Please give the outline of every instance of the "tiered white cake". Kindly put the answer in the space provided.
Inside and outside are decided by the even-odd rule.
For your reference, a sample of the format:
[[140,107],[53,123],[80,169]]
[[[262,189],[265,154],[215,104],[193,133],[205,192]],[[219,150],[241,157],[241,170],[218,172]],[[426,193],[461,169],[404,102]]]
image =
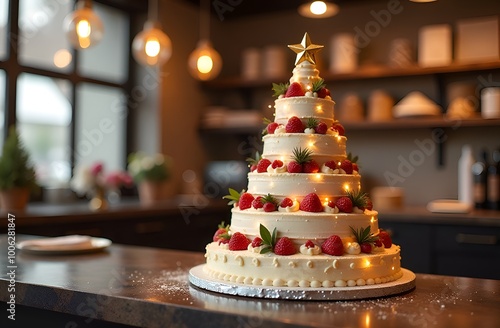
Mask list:
[[214,236],[214,241],[206,246],[205,273],[217,279],[257,286],[320,288],[372,285],[394,281],[402,276],[400,265],[400,247],[393,244],[388,234],[379,229],[377,215],[368,196],[361,192],[360,176],[357,164],[346,154],[346,139],[343,126],[334,118],[334,103],[316,68],[315,54],[322,46],[312,44],[306,32],[301,44],[289,46],[297,55],[296,66],[288,84],[274,84],[275,95],[279,97],[275,102],[275,119],[267,127],[267,133],[263,138],[263,154],[252,166],[248,176],[248,191],[239,193],[233,190],[227,198],[234,202],[230,226],[221,226]]

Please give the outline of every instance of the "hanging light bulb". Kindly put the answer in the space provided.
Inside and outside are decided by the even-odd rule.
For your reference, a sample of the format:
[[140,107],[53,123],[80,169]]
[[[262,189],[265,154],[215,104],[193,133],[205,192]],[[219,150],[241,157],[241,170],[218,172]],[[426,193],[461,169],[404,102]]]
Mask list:
[[324,18],[331,17],[337,14],[340,8],[335,4],[327,1],[311,1],[301,5],[298,10],[300,14],[305,17],[312,18]]
[[150,5],[148,9],[148,20],[144,25],[143,30],[137,34],[132,43],[132,52],[133,56],[138,63],[149,66],[161,65],[168,61],[172,54],[172,44],[170,38],[162,31],[160,23],[158,21],[157,17],[153,17],[154,13],[158,13],[158,4],[157,0],[154,0],[154,5]]
[[75,49],[86,49],[99,43],[103,37],[104,33],[104,28],[102,22],[92,9],[92,0],[79,0],[76,5],[76,10],[67,15],[64,20],[64,29],[68,39]]
[[209,40],[203,39],[198,42],[197,48],[190,54],[188,61],[188,67],[191,74],[194,78],[205,81],[210,80],[218,76],[221,70],[222,66],[222,61],[221,57],[217,51],[213,49]]
[[205,81],[213,79],[219,75],[222,67],[222,59],[220,55],[213,47],[208,37],[210,24],[209,18],[210,12],[210,2],[205,0],[205,10],[202,10],[200,5],[200,34],[202,37],[198,43],[196,48],[190,55],[188,59],[188,68],[191,75],[195,78],[199,80]]

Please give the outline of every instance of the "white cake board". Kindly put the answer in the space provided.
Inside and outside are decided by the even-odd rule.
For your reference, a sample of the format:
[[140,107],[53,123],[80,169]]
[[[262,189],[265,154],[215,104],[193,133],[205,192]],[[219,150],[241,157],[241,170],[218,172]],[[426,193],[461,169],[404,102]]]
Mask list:
[[414,273],[406,269],[402,268],[403,276],[395,281],[379,284],[362,286],[350,287],[314,288],[288,287],[255,286],[215,279],[204,272],[203,267],[207,264],[203,264],[192,268],[189,272],[189,280],[193,285],[206,290],[225,294],[242,296],[260,298],[298,300],[351,300],[375,298],[400,294],[415,288],[415,281],[416,277]]

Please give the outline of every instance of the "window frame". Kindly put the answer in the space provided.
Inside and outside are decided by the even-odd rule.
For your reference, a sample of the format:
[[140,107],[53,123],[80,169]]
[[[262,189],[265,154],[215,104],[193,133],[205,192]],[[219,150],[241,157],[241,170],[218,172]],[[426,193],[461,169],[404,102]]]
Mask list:
[[[73,69],[66,72],[48,70],[43,68],[20,65],[18,52],[19,48],[19,0],[9,0],[7,26],[7,57],[0,60],[0,69],[5,70],[5,100],[4,141],[7,136],[9,127],[16,124],[17,120],[16,110],[17,86],[17,81],[20,75],[25,73],[66,80],[71,84],[71,113],[72,119],[70,125],[70,146],[72,151],[70,157],[71,171],[75,165],[75,154],[77,109],[77,86],[82,83],[88,83],[121,89],[129,100],[135,77],[136,64],[133,59],[131,51],[132,40],[139,31],[133,27],[140,26],[144,15],[147,11],[147,2],[140,2],[129,0],[118,2],[114,0],[93,0],[101,4],[120,10],[128,17],[130,25],[128,39],[128,74],[122,84],[85,76],[78,74],[78,51],[73,49]],[[131,152],[131,135],[130,104],[126,103],[127,117],[125,123],[125,132],[124,151],[125,155]],[[122,160],[125,168],[127,162],[126,155]],[[78,0],[74,0],[75,5]]]

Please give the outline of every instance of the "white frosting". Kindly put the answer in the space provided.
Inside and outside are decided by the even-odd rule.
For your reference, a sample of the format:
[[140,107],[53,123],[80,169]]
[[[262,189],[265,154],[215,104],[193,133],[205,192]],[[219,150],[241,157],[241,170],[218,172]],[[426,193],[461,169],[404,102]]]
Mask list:
[[270,194],[278,198],[283,198],[287,197],[301,201],[303,197],[312,192],[316,193],[322,202],[329,197],[337,197],[344,196],[347,190],[360,190],[360,175],[338,175],[315,173],[317,174],[291,173],[283,173],[279,174],[250,172],[248,175],[248,192],[254,196]]
[[279,206],[278,207],[278,211],[281,212],[295,212],[299,210],[300,204],[297,200],[294,200],[292,206],[285,207]]
[[275,122],[286,125],[289,119],[294,116],[299,117],[305,124],[308,118],[312,117],[327,124],[328,127],[332,126],[334,119],[334,102],[330,99],[317,98],[313,97],[301,96],[303,97],[293,97],[278,99],[275,102]]
[[296,65],[292,72],[292,76],[289,81],[291,85],[294,82],[298,82],[303,85],[304,89],[309,90],[312,88],[313,83],[320,80],[319,72],[316,68],[316,66],[307,61],[305,61],[297,65]]
[[378,220],[377,215],[355,214],[348,214],[344,213],[332,214],[321,212],[317,213],[300,211],[294,212],[261,212],[246,210],[232,209],[232,218],[230,230],[233,232],[238,231],[244,234],[251,240],[255,237],[260,235],[259,230],[260,223],[271,231],[276,228],[279,236],[286,236],[299,245],[304,243],[308,240],[318,243],[324,241],[333,234],[339,235],[341,238],[350,237],[352,234],[350,227],[357,229],[364,228],[370,225],[370,230],[372,234],[378,234]]
[[294,148],[308,148],[312,153],[311,157],[321,165],[325,162],[332,160],[339,162],[346,158],[346,138],[343,136],[336,136],[328,134],[307,134],[281,133],[279,134],[269,134],[263,137],[264,144],[263,148],[262,157],[271,161],[278,159],[288,163],[293,157],[293,152]]
[[[215,242],[207,245],[207,264],[205,268],[206,272],[215,278],[239,281],[251,285],[264,285],[263,282],[279,281],[283,287],[311,287],[315,288],[328,287],[346,287],[351,279],[358,286],[366,285],[368,281],[378,284],[398,279],[401,275],[400,260],[393,261],[394,258],[399,259],[400,250],[399,246],[394,245],[390,248],[384,249],[384,253],[335,256],[325,254],[311,255],[297,254],[289,256],[276,256],[272,254],[260,254],[249,251],[229,251],[219,247]],[[225,255],[227,261],[222,260]]]

